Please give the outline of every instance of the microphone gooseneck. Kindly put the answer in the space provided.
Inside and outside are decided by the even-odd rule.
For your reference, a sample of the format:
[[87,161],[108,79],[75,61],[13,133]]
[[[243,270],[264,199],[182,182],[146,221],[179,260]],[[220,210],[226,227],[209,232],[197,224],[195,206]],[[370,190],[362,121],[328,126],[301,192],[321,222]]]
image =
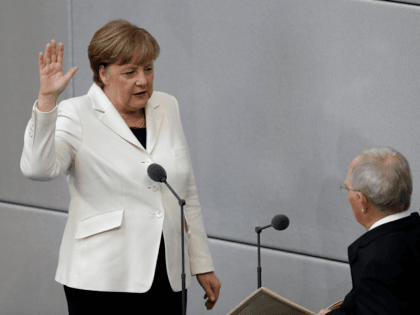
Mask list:
[[181,246],[182,268],[181,278],[182,282],[182,314],[186,315],[186,285],[185,264],[184,241],[184,211],[183,207],[186,203],[184,199],[180,199],[180,198],[172,188],[166,180],[167,176],[165,169],[159,164],[154,163],[148,166],[147,172],[149,177],[154,181],[164,183],[170,190],[178,200],[178,202],[181,208],[181,221],[180,219],[181,225]]
[[271,224],[263,227],[259,226],[255,227],[255,232],[257,233],[257,237],[258,259],[258,265],[257,269],[258,281],[258,288],[261,288],[261,274],[262,270],[261,265],[260,241],[260,237],[261,231],[272,226],[274,229],[279,230],[284,230],[288,227],[290,222],[287,216],[280,214],[282,215],[277,215],[272,219]]

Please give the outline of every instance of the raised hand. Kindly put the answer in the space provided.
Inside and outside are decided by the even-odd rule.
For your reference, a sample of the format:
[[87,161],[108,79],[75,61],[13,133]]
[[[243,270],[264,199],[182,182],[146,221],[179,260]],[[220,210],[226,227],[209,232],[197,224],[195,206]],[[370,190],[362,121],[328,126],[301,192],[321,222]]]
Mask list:
[[41,87],[40,88],[38,100],[38,108],[42,111],[50,111],[54,108],[59,95],[63,92],[78,69],[78,67],[72,67],[64,76],[62,69],[64,45],[60,42],[58,49],[58,54],[57,52],[56,41],[52,39],[51,43],[46,44],[45,57],[41,51],[39,54],[39,66]]

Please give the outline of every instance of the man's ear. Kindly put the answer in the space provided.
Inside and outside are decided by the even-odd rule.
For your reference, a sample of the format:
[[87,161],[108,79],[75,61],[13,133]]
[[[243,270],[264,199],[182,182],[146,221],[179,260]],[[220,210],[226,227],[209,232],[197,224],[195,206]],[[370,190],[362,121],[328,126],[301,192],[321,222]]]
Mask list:
[[369,201],[365,195],[359,192],[358,195],[359,201],[362,207],[362,211],[365,212],[366,212],[366,211],[369,207]]
[[100,65],[99,69],[99,73],[101,80],[104,84],[104,85],[108,85],[108,71],[106,70],[109,70],[105,68],[104,65]]

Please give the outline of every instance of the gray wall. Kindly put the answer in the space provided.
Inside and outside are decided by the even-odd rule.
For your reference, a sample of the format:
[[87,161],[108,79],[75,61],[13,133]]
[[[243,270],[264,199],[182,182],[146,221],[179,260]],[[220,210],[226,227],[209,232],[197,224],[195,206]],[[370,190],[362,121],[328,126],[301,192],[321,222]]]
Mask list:
[[[214,314],[225,314],[257,289],[257,258],[255,226],[269,224],[275,214],[286,214],[290,220],[290,227],[281,233],[271,229],[262,231],[262,285],[315,312],[342,298],[352,288],[347,258],[347,246],[365,231],[355,220],[345,194],[340,191],[339,184],[344,181],[350,163],[360,150],[370,145],[387,145],[399,150],[410,162],[415,188],[420,174],[418,137],[420,112],[417,105],[420,66],[417,60],[420,47],[420,7],[412,4],[362,0],[284,0],[280,1],[220,0],[146,1],[106,0],[38,0],[36,6],[20,0],[0,2],[0,54],[6,75],[1,76],[0,157],[0,253],[0,312],[19,314],[67,314],[66,302],[62,286],[54,281],[60,243],[66,220],[69,195],[64,176],[51,182],[32,182],[22,175],[19,166],[23,145],[23,134],[39,89],[38,54],[52,38],[65,44],[65,72],[74,65],[80,68],[61,98],[84,95],[92,84],[92,75],[87,56],[87,47],[95,31],[111,19],[123,18],[148,30],[160,44],[162,53],[155,64],[155,90],[173,94],[178,100],[198,187],[204,219],[217,274],[222,284],[221,295],[214,309]],[[203,291],[195,279],[188,294],[188,310],[190,314],[205,314]],[[415,189],[410,211],[418,211],[420,201]]]

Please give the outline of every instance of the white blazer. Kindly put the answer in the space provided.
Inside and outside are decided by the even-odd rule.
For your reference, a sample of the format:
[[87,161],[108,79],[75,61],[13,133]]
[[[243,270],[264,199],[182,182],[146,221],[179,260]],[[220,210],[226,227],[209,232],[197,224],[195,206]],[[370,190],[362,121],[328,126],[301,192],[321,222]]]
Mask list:
[[184,240],[186,287],[190,287],[192,275],[214,271],[213,263],[209,249],[187,145],[179,115],[178,103],[175,98],[165,93],[154,91],[145,108],[147,120],[147,150],[143,147],[100,87],[94,83],[86,95],[63,101],[50,112],[40,112],[34,103],[31,119],[25,131],[23,151],[20,164],[23,175],[31,179],[43,181],[54,179],[65,172],[71,197],[66,225],[60,249],[55,281],[70,287],[89,290],[140,293],[148,291],[152,285],[162,232],[164,236],[168,277],[173,291],[182,291],[181,271],[181,215],[178,201],[165,184],[152,181],[147,174],[149,164],[158,163],[166,169],[168,182],[181,199],[185,199],[184,214]]

